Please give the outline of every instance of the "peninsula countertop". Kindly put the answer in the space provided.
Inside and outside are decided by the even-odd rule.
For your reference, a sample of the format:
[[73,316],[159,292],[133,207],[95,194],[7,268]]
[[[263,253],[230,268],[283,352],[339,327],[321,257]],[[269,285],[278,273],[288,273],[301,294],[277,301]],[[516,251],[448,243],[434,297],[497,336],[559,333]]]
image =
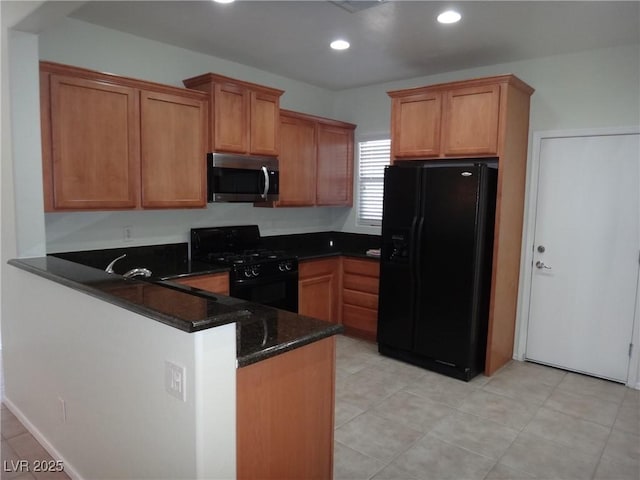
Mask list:
[[10,260],[8,264],[55,282],[86,293],[109,303],[116,305],[170,326],[190,333],[236,322],[237,354],[237,367],[242,367],[330,336],[342,332],[343,328],[339,325],[234,298],[207,292],[195,288],[158,281],[151,282],[125,278],[119,275],[108,274],[102,270],[51,256]]

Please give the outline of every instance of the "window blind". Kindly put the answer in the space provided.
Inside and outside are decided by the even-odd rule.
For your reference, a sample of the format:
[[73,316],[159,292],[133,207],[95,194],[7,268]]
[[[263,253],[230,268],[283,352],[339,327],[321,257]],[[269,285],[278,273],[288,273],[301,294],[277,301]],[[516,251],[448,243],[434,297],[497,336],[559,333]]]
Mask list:
[[364,225],[380,226],[382,219],[383,196],[384,169],[390,162],[390,139],[367,141],[359,143],[359,196],[357,216],[357,224]]

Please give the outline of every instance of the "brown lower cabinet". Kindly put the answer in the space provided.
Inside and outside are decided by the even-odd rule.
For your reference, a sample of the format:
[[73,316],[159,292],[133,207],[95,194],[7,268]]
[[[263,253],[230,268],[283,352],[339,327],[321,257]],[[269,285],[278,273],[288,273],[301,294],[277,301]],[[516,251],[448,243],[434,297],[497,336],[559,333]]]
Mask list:
[[229,295],[229,274],[225,272],[213,274],[194,276],[173,280],[174,282],[200,289],[224,295]]
[[237,478],[241,480],[254,480],[311,479],[325,480],[333,478],[333,453],[335,362],[335,337],[330,337],[250,365],[237,370]]
[[377,331],[379,278],[380,265],[378,260],[373,260],[350,258],[343,258],[342,263],[342,321],[345,333],[372,341],[376,341]]
[[334,323],[340,323],[340,258],[333,257],[323,259],[303,261],[299,263],[299,314],[309,316]]
[[299,313],[335,323],[340,323],[344,326],[346,334],[376,342],[377,328],[379,269],[379,260],[348,257],[334,257],[315,260],[307,260],[299,262]]

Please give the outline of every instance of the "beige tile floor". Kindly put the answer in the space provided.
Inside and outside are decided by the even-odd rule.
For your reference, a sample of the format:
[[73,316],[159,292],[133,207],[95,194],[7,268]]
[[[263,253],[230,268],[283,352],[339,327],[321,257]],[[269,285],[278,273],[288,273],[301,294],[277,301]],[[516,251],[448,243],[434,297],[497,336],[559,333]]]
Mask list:
[[[374,344],[339,335],[337,353],[334,480],[439,480],[508,479],[583,480],[588,479],[611,480],[640,479],[640,392],[614,383],[529,363],[513,362],[491,378],[480,376],[466,383],[380,356]],[[20,460],[34,461],[51,458],[8,409],[2,405],[2,468]],[[63,473],[0,472],[2,479],[67,479]]]
[[480,376],[466,383],[380,356],[375,345],[342,336],[338,338],[337,360],[334,476],[336,480],[382,479],[391,480],[553,479],[562,480],[607,479],[640,479],[640,392],[615,383],[534,364],[514,361],[490,378]]

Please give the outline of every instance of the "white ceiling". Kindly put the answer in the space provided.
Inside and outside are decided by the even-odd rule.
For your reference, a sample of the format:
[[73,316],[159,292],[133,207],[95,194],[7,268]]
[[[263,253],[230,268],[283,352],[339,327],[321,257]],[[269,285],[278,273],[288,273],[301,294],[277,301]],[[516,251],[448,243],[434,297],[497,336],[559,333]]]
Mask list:
[[[83,4],[69,16],[74,18],[233,61],[321,87],[336,90],[498,63],[640,42],[640,1],[541,2],[537,1],[504,2],[500,1],[441,2],[419,1],[350,2],[367,4],[368,8],[352,13],[328,1],[239,1],[225,5],[204,1],[91,1]],[[463,14],[462,21],[454,25],[439,25],[434,18],[446,7],[454,7]],[[329,50],[328,43],[336,37],[343,37],[351,42],[350,50],[339,52]]]

